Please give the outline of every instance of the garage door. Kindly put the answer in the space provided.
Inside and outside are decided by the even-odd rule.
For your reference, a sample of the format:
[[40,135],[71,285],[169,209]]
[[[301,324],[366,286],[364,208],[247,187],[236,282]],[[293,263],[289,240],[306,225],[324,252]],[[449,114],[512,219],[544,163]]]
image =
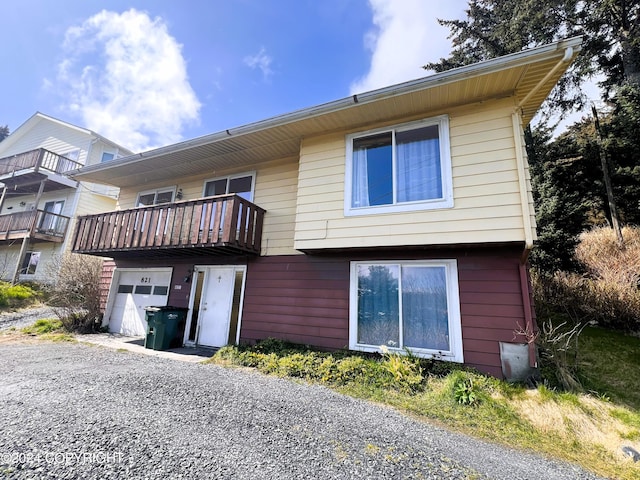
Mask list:
[[163,306],[167,304],[171,274],[171,268],[164,270],[136,270],[116,271],[115,297],[110,316],[109,327],[110,332],[133,336],[146,335],[145,306]]

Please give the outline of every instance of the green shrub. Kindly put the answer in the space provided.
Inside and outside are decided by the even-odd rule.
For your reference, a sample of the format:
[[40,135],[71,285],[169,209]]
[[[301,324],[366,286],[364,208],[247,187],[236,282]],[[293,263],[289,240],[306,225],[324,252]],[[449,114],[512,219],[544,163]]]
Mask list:
[[335,382],[339,384],[345,384],[367,378],[367,370],[368,364],[366,360],[359,356],[350,356],[338,361],[336,370]]
[[317,378],[318,365],[320,364],[319,357],[314,352],[309,352],[307,353],[296,353],[289,355],[287,355],[279,359],[279,373],[285,376],[307,378]]
[[419,359],[413,356],[409,350],[406,351],[406,355],[395,353],[389,353],[388,349],[383,349],[383,355],[382,368],[391,375],[387,385],[402,391],[417,391],[422,389],[424,380],[423,371]]
[[410,394],[423,391],[427,383],[427,377],[434,372],[439,376],[444,376],[447,372],[456,371],[465,372],[470,368],[440,361],[421,359],[414,356],[407,350],[406,354],[385,352],[383,355],[360,352],[339,351],[333,353],[312,351],[309,347],[275,339],[267,339],[250,346],[229,346],[221,348],[212,359],[213,362],[256,368],[263,373],[311,380],[334,386],[346,386],[356,384],[370,388],[377,388]]
[[445,379],[448,393],[455,402],[460,405],[465,405],[474,406],[478,405],[489,397],[483,389],[490,388],[490,381],[485,376],[471,372],[460,371],[451,372]]
[[256,345],[251,349],[259,353],[263,353],[268,354],[273,353],[281,355],[285,355],[297,352],[303,352],[308,349],[301,345],[284,340],[273,338],[269,338],[258,341]]
[[478,395],[476,391],[472,379],[466,379],[458,382],[455,386],[454,397],[459,404],[468,405],[475,405],[478,401]]

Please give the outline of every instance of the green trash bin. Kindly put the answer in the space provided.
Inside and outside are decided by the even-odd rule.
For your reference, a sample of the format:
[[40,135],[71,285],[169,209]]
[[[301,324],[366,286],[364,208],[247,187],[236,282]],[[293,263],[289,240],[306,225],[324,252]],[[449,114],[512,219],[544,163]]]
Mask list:
[[145,340],[145,348],[156,350],[165,350],[169,349],[172,341],[176,335],[178,329],[178,325],[185,320],[188,309],[184,308],[168,306],[151,306],[145,308],[147,325],[147,334]]

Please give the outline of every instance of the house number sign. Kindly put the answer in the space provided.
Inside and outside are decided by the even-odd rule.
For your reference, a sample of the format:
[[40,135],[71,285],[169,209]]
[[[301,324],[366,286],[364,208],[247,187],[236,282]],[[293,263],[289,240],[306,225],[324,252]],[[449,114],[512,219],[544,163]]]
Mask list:
[[141,283],[149,283],[151,282],[151,278],[149,277],[142,277],[141,279]]

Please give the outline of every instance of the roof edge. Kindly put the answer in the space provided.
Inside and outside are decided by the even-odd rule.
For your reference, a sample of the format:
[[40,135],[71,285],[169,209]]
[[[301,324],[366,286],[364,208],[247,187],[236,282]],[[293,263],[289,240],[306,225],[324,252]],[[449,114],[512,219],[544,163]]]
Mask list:
[[89,165],[68,173],[71,177],[75,177],[136,163],[159,156],[177,152],[215,142],[230,136],[244,135],[295,122],[302,119],[327,114],[365,103],[369,103],[418,90],[426,89],[495,71],[527,64],[539,57],[539,61],[563,55],[566,49],[571,48],[577,53],[581,50],[582,36],[575,36],[567,39],[488,60],[438,73],[425,77],[354,95],[326,103],[301,109],[255,122],[198,137],[155,149],[120,158],[104,164]]

